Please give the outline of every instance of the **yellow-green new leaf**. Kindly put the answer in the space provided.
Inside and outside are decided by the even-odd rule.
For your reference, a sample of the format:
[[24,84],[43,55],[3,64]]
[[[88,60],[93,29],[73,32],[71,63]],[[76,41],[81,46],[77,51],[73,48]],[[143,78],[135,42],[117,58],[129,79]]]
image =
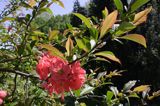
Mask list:
[[116,21],[118,15],[118,11],[116,10],[114,11],[107,16],[102,23],[102,25],[100,33],[100,38],[104,37],[104,36],[107,32],[114,24]]
[[121,64],[120,60],[111,52],[109,51],[104,51],[100,52],[94,54],[97,56],[101,56],[113,61],[117,62]]
[[48,32],[49,36],[48,35],[49,39],[49,40],[53,40],[59,33],[59,31],[57,30],[53,30],[52,32],[50,28],[49,30],[49,34]]
[[36,1],[34,0],[29,0],[28,3],[31,7],[34,7],[36,5]]
[[63,8],[65,8],[65,7],[62,1],[58,0],[51,0],[55,3],[56,3]]
[[66,48],[68,56],[70,56],[73,48],[74,46],[73,47],[73,42],[71,38],[69,36],[68,39],[66,43]]
[[105,7],[105,8],[102,12],[103,18],[106,18],[107,17],[109,13],[107,7]]
[[123,39],[130,40],[137,43],[143,45],[146,49],[146,41],[144,37],[144,36],[137,34],[131,34],[124,36],[118,38]]
[[147,16],[149,12],[150,13],[152,9],[152,7],[150,7],[136,14],[134,18],[133,23],[134,25],[138,25],[146,21],[147,20]]
[[63,59],[65,59],[62,53],[56,48],[49,44],[40,44],[40,47],[43,48],[47,49],[52,55],[57,56]]
[[88,28],[91,28],[91,24],[89,19],[83,15],[79,13],[73,13],[74,15],[81,19]]
[[135,90],[132,91],[137,92],[141,92],[145,91],[149,89],[149,85],[143,85],[139,86],[133,89]]

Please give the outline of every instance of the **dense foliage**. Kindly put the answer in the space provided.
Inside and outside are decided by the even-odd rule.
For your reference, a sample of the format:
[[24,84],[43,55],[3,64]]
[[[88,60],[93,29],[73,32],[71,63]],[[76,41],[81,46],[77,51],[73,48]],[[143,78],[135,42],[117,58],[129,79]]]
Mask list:
[[[86,17],[84,13],[80,14],[78,1],[75,2],[75,8],[71,17],[71,24],[70,23],[70,17],[67,15],[54,17],[49,7],[54,3],[60,4],[58,5],[64,8],[64,4],[59,0],[37,0],[19,1],[15,1],[24,12],[24,8],[29,10],[31,12],[21,15],[19,14],[19,10],[15,8],[14,11],[9,11],[10,15],[5,14],[0,21],[1,26],[0,31],[0,87],[3,91],[7,91],[7,97],[2,99],[3,104],[9,106],[59,106],[63,105],[68,106],[118,106],[122,105],[129,106],[145,105],[160,95],[160,92],[152,89],[148,83],[141,85],[138,81],[133,79],[127,80],[123,86],[122,85],[119,79],[126,79],[123,75],[127,69],[123,64],[128,63],[123,61],[129,54],[122,54],[123,58],[117,53],[123,48],[128,48],[129,51],[132,46],[133,52],[135,50],[133,47],[138,46],[144,50],[146,50],[146,48],[149,43],[146,44],[146,40],[144,36],[133,32],[140,25],[146,21],[149,13],[153,10],[151,6],[146,7],[138,12],[136,11],[150,0],[136,0],[132,3],[128,4],[128,9],[124,9],[124,3],[120,0],[113,0],[114,2],[115,9],[108,9],[103,7],[103,10],[98,12],[97,17]],[[71,25],[74,18],[78,19],[77,25]],[[98,2],[94,0],[90,3]],[[91,7],[97,8],[93,4]],[[129,46],[126,42],[131,42]],[[151,32],[148,32],[148,38]],[[91,11],[89,16],[92,16]],[[126,70],[121,70],[119,69],[126,69]]]

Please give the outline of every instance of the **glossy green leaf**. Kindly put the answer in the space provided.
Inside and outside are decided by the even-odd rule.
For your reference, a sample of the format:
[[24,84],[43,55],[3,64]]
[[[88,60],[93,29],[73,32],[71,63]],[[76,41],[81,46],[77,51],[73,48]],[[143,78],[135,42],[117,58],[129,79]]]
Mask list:
[[97,56],[101,56],[113,61],[117,62],[121,64],[120,60],[111,52],[109,51],[104,51],[100,52],[94,54]]
[[118,28],[115,33],[115,36],[118,36],[128,32],[134,29],[135,28],[137,27],[131,23],[127,22],[122,22]]
[[77,44],[79,48],[87,52],[90,50],[88,49],[86,44],[85,43],[82,39],[76,39]]
[[73,13],[74,15],[81,19],[88,28],[91,28],[91,24],[89,19],[83,15],[79,13]]
[[117,8],[120,12],[123,12],[123,5],[121,1],[122,0],[114,0],[114,2]]
[[56,48],[49,44],[40,44],[40,47],[43,48],[47,49],[51,54],[59,57],[63,59],[65,59],[63,55],[63,53],[62,53]]
[[133,12],[138,9],[138,8],[142,6],[151,0],[135,0],[131,6],[130,11]]
[[102,26],[100,30],[101,30],[100,33],[100,38],[104,37],[104,36],[107,32],[114,24],[116,21],[118,15],[118,11],[116,11],[118,10],[114,11],[106,17],[102,23]]
[[128,34],[130,35],[123,36],[118,38],[123,39],[130,40],[137,43],[143,45],[146,49],[146,42],[145,38],[141,35],[137,34]]

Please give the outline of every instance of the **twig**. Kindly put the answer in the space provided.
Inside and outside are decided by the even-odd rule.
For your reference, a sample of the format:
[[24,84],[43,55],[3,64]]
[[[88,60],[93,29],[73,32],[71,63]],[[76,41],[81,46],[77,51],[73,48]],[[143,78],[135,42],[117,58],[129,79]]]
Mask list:
[[15,90],[16,92],[17,84],[17,74],[15,74],[14,83],[14,88],[12,92],[12,96],[14,96]]
[[26,73],[16,70],[7,69],[3,68],[0,68],[0,72],[5,72],[12,73],[23,76],[29,78],[39,79],[38,78],[38,77],[31,74]]

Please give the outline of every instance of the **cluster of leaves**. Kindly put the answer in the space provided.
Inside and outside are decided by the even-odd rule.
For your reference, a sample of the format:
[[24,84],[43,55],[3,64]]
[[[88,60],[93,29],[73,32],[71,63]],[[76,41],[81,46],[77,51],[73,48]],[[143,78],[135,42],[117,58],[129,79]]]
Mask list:
[[[37,60],[42,53],[47,50],[53,55],[69,61],[70,64],[76,61],[81,61],[82,67],[92,61],[96,63],[100,61],[108,62],[110,63],[114,62],[121,65],[121,62],[114,53],[108,50],[102,51],[101,52],[101,48],[105,46],[107,41],[110,40],[119,42],[123,44],[123,40],[129,40],[137,43],[142,45],[142,46],[146,47],[146,40],[142,35],[138,34],[127,34],[131,31],[136,28],[140,24],[145,22],[150,11],[151,11],[152,7],[147,8],[140,12],[135,14],[135,11],[149,1],[145,0],[141,1],[137,0],[130,6],[132,7],[128,9],[128,12],[123,13],[123,3],[119,0],[114,0],[117,9],[109,14],[107,7],[105,9],[102,13],[104,17],[97,23],[79,13],[72,13],[77,17],[82,20],[83,24],[80,28],[68,24],[67,29],[63,31],[57,30],[49,29],[48,33],[42,32],[39,29],[45,25],[39,26],[34,24],[35,19],[41,14],[45,12],[52,14],[52,12],[49,7],[51,4],[56,3],[63,7],[64,7],[63,3],[59,0],[30,0],[27,2],[21,2],[21,7],[30,9],[32,11],[31,14],[26,14],[25,16],[19,17],[18,15],[14,14],[9,17],[5,17],[1,20],[1,24],[7,21],[10,21],[10,26],[6,29],[2,24],[0,31],[1,35],[0,44],[1,44],[0,55],[0,66],[1,64],[0,72],[1,82],[0,87],[8,91],[8,97],[5,102],[5,104],[10,106],[19,105],[24,105],[28,106],[33,105],[70,105],[78,105],[82,106],[89,105],[99,105],[103,106],[108,105],[110,106],[115,105],[126,104],[130,105],[130,98],[135,98],[144,100],[149,100],[154,98],[160,95],[159,91],[155,92],[150,97],[149,92],[150,88],[149,85],[141,85],[135,88],[136,81],[130,81],[124,85],[123,90],[118,90],[111,81],[112,78],[116,76],[121,76],[123,71],[114,71],[108,72],[108,70],[104,70],[103,67],[104,66],[91,68],[87,70],[86,81],[83,87],[76,91],[71,91],[65,94],[66,95],[64,103],[61,103],[59,99],[59,95],[49,95],[41,88],[40,83],[41,83],[35,73],[35,67],[37,63]],[[96,90],[106,85],[106,92],[102,94],[96,92]]]

